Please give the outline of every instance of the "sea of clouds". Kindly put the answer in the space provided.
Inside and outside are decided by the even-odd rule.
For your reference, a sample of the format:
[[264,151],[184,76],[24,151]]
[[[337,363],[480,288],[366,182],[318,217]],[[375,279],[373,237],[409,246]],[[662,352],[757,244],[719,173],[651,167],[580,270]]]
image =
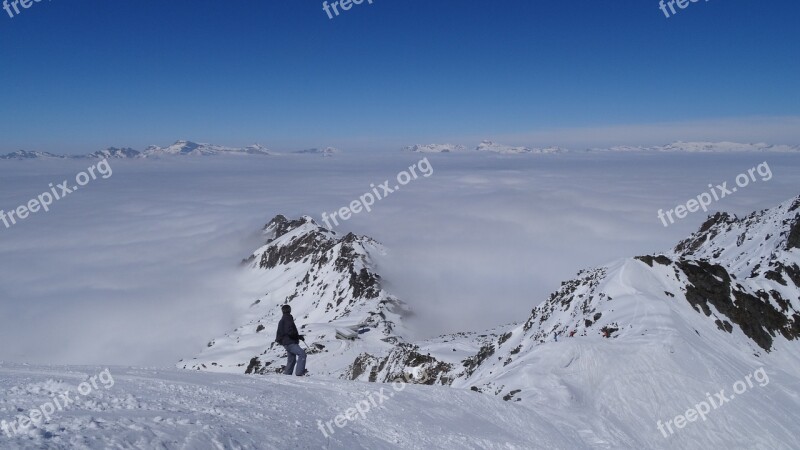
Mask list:
[[[0,228],[0,360],[58,364],[172,365],[179,359],[196,354],[209,340],[237,327],[236,316],[253,300],[240,281],[240,261],[261,244],[260,227],[276,214],[321,216],[341,208],[421,159],[420,155],[404,153],[344,153],[334,158],[302,156],[246,157],[208,157],[110,161],[114,176],[93,182],[55,204],[8,229]],[[767,160],[774,175],[770,181],[759,181],[711,206],[740,215],[772,206],[800,194],[800,156],[789,154],[619,154],[572,153],[557,155],[427,155],[435,173],[414,181],[336,228],[336,232],[366,234],[384,243],[391,253],[378,261],[387,286],[417,312],[411,324],[418,339],[458,330],[479,330],[526,318],[531,309],[578,271],[622,257],[669,249],[699,226],[707,216],[700,211],[665,229],[656,214],[707,191],[709,183],[733,182],[736,175]],[[88,167],[89,161],[0,161],[0,208],[10,210]]]

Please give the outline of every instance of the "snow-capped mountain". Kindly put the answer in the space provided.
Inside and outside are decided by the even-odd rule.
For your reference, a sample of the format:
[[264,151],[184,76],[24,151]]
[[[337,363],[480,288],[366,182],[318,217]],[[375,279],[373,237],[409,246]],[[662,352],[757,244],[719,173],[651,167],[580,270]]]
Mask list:
[[65,156],[53,154],[48,152],[32,151],[20,150],[15,152],[9,153],[5,155],[0,155],[0,160],[19,160],[40,159],[65,158]]
[[[481,332],[462,332],[416,342],[407,340],[403,319],[410,311],[401,301],[384,290],[371,255],[384,249],[371,239],[350,234],[342,238],[306,217],[292,222],[278,215],[265,229],[266,244],[245,261],[252,283],[266,293],[253,301],[239,328],[211,342],[199,356],[177,364],[182,368],[223,372],[273,373],[282,366],[286,353],[272,342],[281,304],[289,303],[308,345],[311,374],[361,381],[386,382],[402,377],[430,384],[462,388],[516,402],[586,430],[585,439],[593,445],[622,441],[628,447],[651,448],[668,445],[714,447],[723,442],[736,442],[745,447],[791,448],[794,437],[784,433],[800,419],[800,344],[800,196],[773,208],[737,218],[722,213],[711,217],[698,231],[666,253],[627,258],[580,272],[518,322]],[[675,433],[656,430],[656,424],[675,417],[707,397],[762,368],[773,384],[757,386],[717,414],[718,419]],[[747,431],[748,427],[761,430],[757,438]]]
[[291,153],[297,154],[318,155],[324,157],[331,157],[341,152],[337,148],[331,147],[327,147],[325,148],[313,148],[295,151]]
[[[404,333],[402,318],[409,310],[400,300],[383,290],[371,256],[383,252],[382,246],[370,238],[348,234],[342,237],[318,225],[309,217],[291,221],[278,215],[266,225],[263,232],[266,243],[246,259],[245,264],[253,285],[263,295],[253,300],[240,326],[225,336],[213,339],[202,353],[196,357],[179,363],[177,367],[233,373],[276,371],[284,361],[286,351],[274,343],[275,327],[281,316],[280,306],[285,303],[291,305],[301,333],[307,335],[306,342],[314,344],[311,352],[316,358],[314,373],[341,376],[361,352],[385,353],[391,350]],[[360,336],[356,342],[338,338]]]
[[416,144],[418,145],[406,146],[401,150],[404,151],[419,153],[452,153],[463,152],[467,150],[464,146],[456,144],[430,144],[422,145]]
[[131,148],[123,148],[109,147],[109,148],[85,155],[84,157],[88,158],[101,159],[122,159],[137,158],[142,154],[138,151]]
[[212,155],[241,154],[271,155],[270,151],[261,145],[256,144],[242,148],[238,148],[228,147],[204,143],[197,143],[190,141],[180,140],[167,147],[151,146],[147,147],[142,153],[142,157],[152,157],[176,155],[181,156],[207,156]]
[[689,142],[677,141],[670,144],[659,146],[619,146],[611,147],[606,149],[598,148],[589,149],[589,151],[638,152],[676,152],[699,153],[748,152],[800,152],[800,146],[794,145],[775,145],[763,143],[708,142]]
[[533,151],[527,147],[515,147],[499,144],[488,140],[484,140],[476,147],[475,151],[496,153],[505,154],[513,154],[530,153]]
[[481,152],[486,152],[504,154],[524,154],[533,153],[537,154],[556,153],[562,153],[568,151],[560,147],[531,148],[527,147],[514,147],[492,142],[494,141],[484,140],[477,146],[475,150]]

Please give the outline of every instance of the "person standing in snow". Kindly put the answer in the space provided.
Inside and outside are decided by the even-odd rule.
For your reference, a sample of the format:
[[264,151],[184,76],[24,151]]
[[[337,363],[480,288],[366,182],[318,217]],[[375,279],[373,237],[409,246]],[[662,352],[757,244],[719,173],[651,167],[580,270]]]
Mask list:
[[275,342],[283,346],[286,350],[288,354],[287,362],[283,372],[284,375],[291,375],[294,370],[296,375],[301,376],[305,374],[306,354],[299,344],[300,339],[304,341],[304,336],[299,334],[293,318],[291,314],[291,306],[285,303],[282,307],[283,315],[278,325]]

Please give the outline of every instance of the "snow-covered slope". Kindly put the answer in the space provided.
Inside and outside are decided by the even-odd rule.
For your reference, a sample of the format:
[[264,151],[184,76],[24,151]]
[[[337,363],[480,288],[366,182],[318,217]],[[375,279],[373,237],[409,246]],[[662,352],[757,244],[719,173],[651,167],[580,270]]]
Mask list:
[[[78,386],[107,369],[103,367],[41,367],[0,363],[0,419],[11,422],[70,390],[74,403],[60,411],[55,411],[48,422],[36,424],[11,437],[0,431],[0,448],[9,449],[218,449],[525,449],[535,448],[562,449],[588,448],[578,436],[578,431],[552,423],[541,414],[491,397],[449,388],[397,384],[400,389],[331,379],[217,374],[169,369],[163,370],[110,367],[103,383],[84,396],[77,392]],[[339,421],[341,428],[332,421],[359,406],[364,415],[356,414],[353,421]],[[367,409],[362,401],[370,398],[376,402]]]

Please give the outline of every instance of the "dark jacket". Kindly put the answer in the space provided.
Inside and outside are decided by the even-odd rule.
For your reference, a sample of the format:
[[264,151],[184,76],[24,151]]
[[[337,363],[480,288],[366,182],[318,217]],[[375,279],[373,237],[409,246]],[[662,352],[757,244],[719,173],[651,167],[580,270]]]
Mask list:
[[290,313],[284,313],[278,325],[276,336],[276,342],[284,346],[294,344],[299,344],[300,335],[299,334],[293,318]]

